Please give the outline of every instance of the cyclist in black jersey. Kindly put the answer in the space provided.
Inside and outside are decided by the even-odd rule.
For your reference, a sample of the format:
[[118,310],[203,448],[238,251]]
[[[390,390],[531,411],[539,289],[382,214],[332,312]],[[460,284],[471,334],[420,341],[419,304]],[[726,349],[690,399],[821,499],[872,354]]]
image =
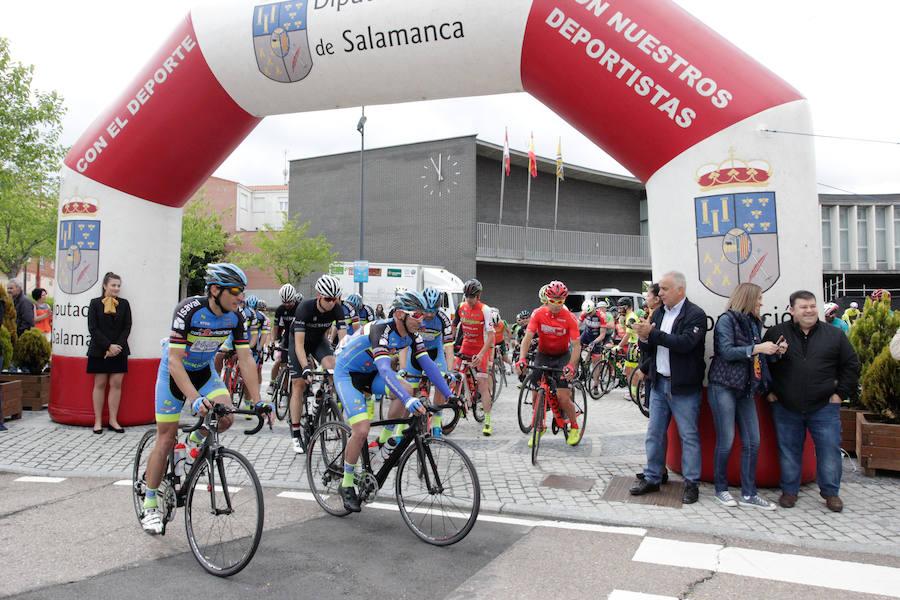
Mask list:
[[292,386],[290,405],[292,444],[295,452],[300,453],[306,452],[302,442],[300,421],[304,408],[303,400],[311,373],[309,366],[308,355],[314,356],[322,369],[333,369],[335,364],[334,351],[326,335],[329,329],[333,326],[337,328],[339,340],[346,336],[346,322],[340,299],[342,289],[338,279],[326,274],[319,278],[315,285],[316,297],[297,304],[292,326],[293,334],[290,339],[289,352]]
[[[302,295],[297,292],[293,285],[286,283],[281,288],[279,293],[282,303],[275,311],[274,320],[274,339],[280,347],[289,348],[289,338],[292,333],[292,325],[297,305],[302,299]],[[272,388],[283,365],[288,362],[288,358],[279,350],[275,356],[274,363],[271,370],[270,389]]]

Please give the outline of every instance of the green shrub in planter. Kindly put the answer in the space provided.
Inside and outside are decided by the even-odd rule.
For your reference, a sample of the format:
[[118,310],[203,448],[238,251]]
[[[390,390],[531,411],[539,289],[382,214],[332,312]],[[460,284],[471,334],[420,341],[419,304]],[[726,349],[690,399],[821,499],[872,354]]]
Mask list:
[[863,311],[849,331],[849,339],[855,350],[860,364],[860,378],[861,382],[876,357],[880,355],[885,347],[889,346],[891,340],[900,326],[900,311],[895,311],[891,315],[890,302],[885,296],[881,301],[873,303],[870,297],[866,299]]
[[15,322],[16,320],[16,311],[12,299],[8,294],[4,286],[0,286],[0,299],[5,305],[5,310],[3,322],[0,325],[4,325],[11,337],[11,341],[14,345],[17,338]]
[[10,334],[5,326],[0,326],[0,348],[2,348],[2,354],[3,356],[2,365],[0,365],[0,370],[6,370],[11,366],[13,355],[13,347]]
[[15,365],[26,369],[33,374],[40,374],[49,361],[51,354],[51,345],[46,339],[41,331],[36,328],[33,328],[24,332],[19,338],[15,345],[13,355],[13,361]]
[[861,400],[866,409],[880,415],[889,421],[895,423],[900,423],[900,363],[891,356],[889,347],[886,347],[872,362],[862,380],[862,393]]

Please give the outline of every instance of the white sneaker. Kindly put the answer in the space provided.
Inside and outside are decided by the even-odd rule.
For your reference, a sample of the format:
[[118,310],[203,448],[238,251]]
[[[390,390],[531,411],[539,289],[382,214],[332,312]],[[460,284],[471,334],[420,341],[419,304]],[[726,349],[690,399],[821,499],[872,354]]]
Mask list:
[[776,510],[776,504],[756,494],[753,496],[741,496],[738,501],[738,504],[742,506],[749,506],[758,508],[763,510],[772,511]]
[[714,497],[723,505],[727,507],[736,507],[738,504],[734,498],[729,491],[725,490],[726,491],[717,492]]
[[162,516],[158,507],[144,508],[144,513],[141,519],[141,525],[145,532],[152,535],[157,535],[162,533],[163,527]]
[[299,437],[292,437],[292,442],[295,453],[300,454],[304,454],[305,450]]

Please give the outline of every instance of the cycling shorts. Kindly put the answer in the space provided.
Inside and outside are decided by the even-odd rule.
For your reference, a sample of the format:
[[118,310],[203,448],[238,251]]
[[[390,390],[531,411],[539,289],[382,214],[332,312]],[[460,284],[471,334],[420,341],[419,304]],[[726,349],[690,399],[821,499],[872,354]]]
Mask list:
[[[325,357],[329,356],[333,356],[334,352],[332,346],[324,336],[317,347],[307,352],[307,355],[312,355],[320,365]],[[288,353],[289,357],[290,375],[292,379],[300,379],[303,370],[300,364],[295,351],[295,343],[291,338]]]
[[507,345],[505,340],[495,343],[494,352],[497,353],[498,351],[501,356],[505,356],[507,353]]
[[[491,369],[493,358],[493,349],[490,351],[486,352],[479,363],[470,363],[472,367],[475,371],[476,377],[483,378],[487,378]],[[456,359],[455,364],[456,370],[461,371],[462,363],[464,361],[469,362],[475,357],[459,354]]]
[[334,376],[334,384],[349,426],[359,422],[369,420],[367,409],[367,404],[364,394],[371,394],[383,396],[386,392],[385,382],[378,371],[367,373],[335,371]]
[[[600,334],[596,334],[586,331],[582,333],[580,340],[583,348],[591,344],[596,338]],[[600,342],[595,344],[591,351],[592,356],[596,356],[603,353],[603,342],[605,339]]]
[[631,343],[627,345],[626,352],[625,367],[630,368],[635,368],[638,366],[639,358],[639,347],[637,343]]
[[[549,355],[537,351],[533,361],[536,366],[540,366],[552,368],[563,369],[569,362],[572,353],[568,351],[560,355]],[[552,375],[548,373],[548,377],[553,376],[556,380],[558,388],[569,388],[569,383],[565,378],[562,372]],[[538,370],[532,369],[529,378],[529,382],[536,388],[541,377],[545,372]]]
[[[163,360],[158,371],[158,375],[155,393],[155,415],[157,423],[170,422],[177,423],[185,401],[185,397],[168,371],[167,361]],[[204,368],[196,371],[187,371],[190,380],[199,393],[214,403],[216,398],[228,394],[228,390],[218,375],[208,365]]]
[[[446,373],[447,369],[446,358],[443,347],[428,349],[428,355],[441,371],[442,373]],[[419,376],[424,374],[417,359],[409,352],[406,369],[408,374]],[[418,381],[412,381],[413,386],[417,385]]]

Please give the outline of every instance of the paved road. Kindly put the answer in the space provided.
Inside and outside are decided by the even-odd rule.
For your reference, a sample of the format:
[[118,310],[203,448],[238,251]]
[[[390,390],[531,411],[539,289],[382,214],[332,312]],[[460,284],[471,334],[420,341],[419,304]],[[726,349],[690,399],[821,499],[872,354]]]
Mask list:
[[82,597],[86,598],[177,597],[200,594],[225,600],[263,595],[267,598],[544,598],[551,594],[574,598],[622,598],[625,592],[655,594],[654,598],[786,598],[817,600],[826,594],[843,598],[884,598],[900,596],[900,561],[892,557],[856,554],[849,563],[842,552],[802,551],[788,544],[750,542],[725,536],[504,517],[484,514],[466,540],[447,548],[436,548],[416,540],[387,501],[366,507],[362,514],[339,518],[324,515],[316,504],[275,488],[265,489],[266,527],[259,550],[249,568],[227,580],[207,576],[188,551],[180,512],[163,538],[142,534],[131,507],[130,488],[107,478],[69,478],[56,482],[20,480],[18,475],[0,473],[0,561],[7,566],[0,581],[0,596],[41,599]]

